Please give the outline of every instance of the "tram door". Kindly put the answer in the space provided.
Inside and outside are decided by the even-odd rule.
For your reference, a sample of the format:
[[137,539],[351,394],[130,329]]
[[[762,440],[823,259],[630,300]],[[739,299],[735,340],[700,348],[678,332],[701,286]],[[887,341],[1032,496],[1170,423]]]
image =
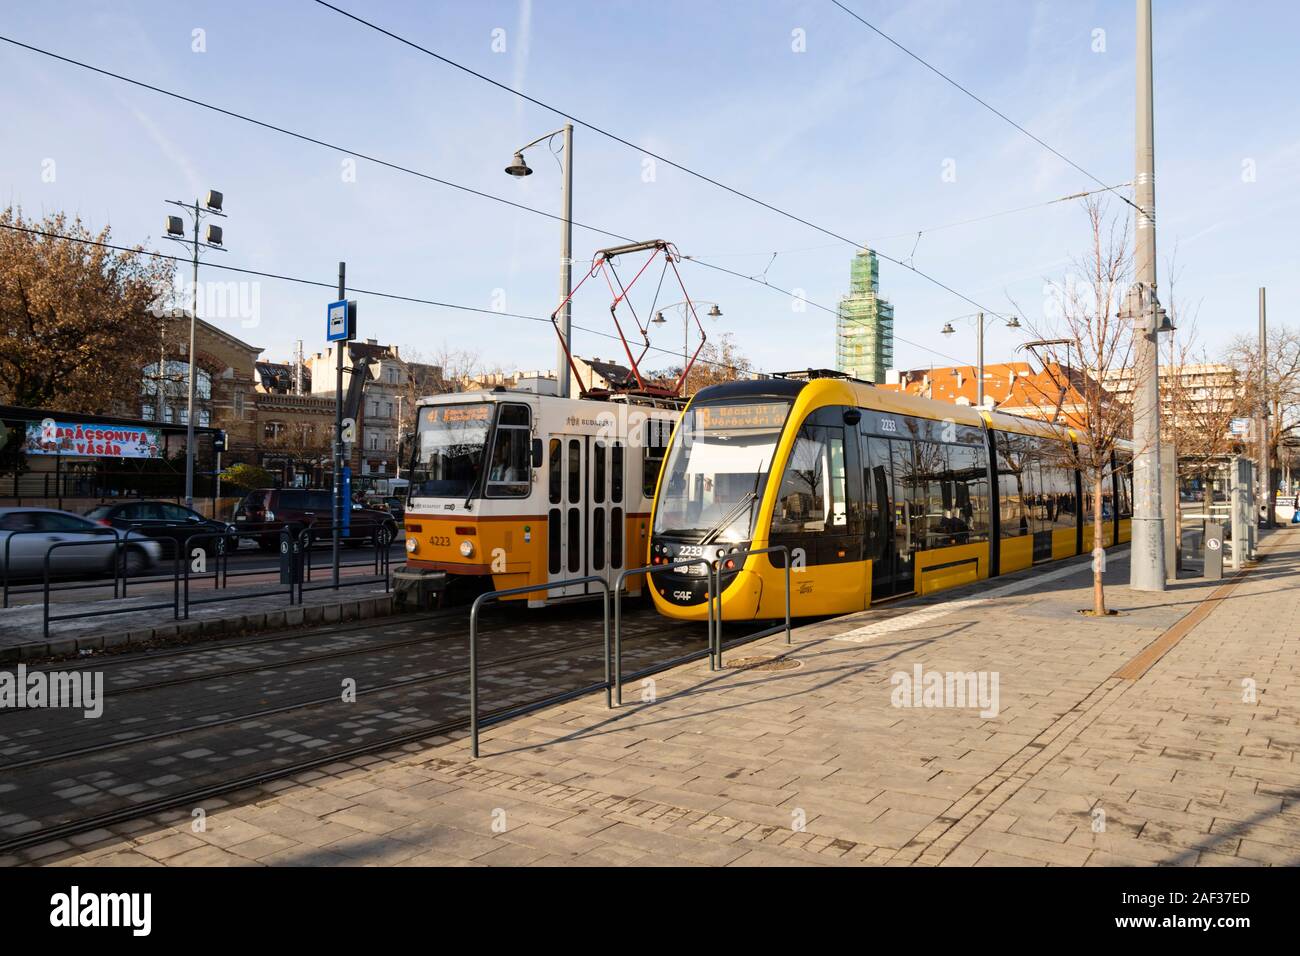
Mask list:
[[877,600],[915,590],[913,556],[917,544],[913,536],[919,515],[914,510],[914,468],[912,442],[908,441],[869,437],[864,442],[866,457],[864,478],[870,489],[869,498],[875,503],[868,521],[866,555],[872,559],[872,597]]
[[[559,435],[550,439],[548,451],[548,580],[554,582],[596,575],[612,581],[623,567],[625,460],[623,444],[589,436]],[[550,591],[550,598],[600,593],[599,585],[593,583],[560,586]]]

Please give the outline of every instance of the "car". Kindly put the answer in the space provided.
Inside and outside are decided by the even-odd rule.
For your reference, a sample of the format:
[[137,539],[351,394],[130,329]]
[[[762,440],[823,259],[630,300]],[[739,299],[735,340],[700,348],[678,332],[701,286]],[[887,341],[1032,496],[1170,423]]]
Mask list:
[[[249,492],[236,508],[233,523],[238,535],[255,539],[263,551],[279,550],[279,532],[287,525],[298,528],[309,528],[312,542],[331,540],[332,533],[333,492],[327,489],[258,489]],[[350,546],[359,546],[366,540],[375,541],[381,548],[387,548],[397,536],[398,525],[391,514],[352,503],[350,507],[348,526],[342,539]]]
[[85,516],[104,526],[117,528],[125,532],[129,529],[158,541],[162,547],[163,557],[171,557],[193,535],[218,534],[224,536],[205,538],[196,543],[210,557],[220,553],[237,550],[238,540],[234,526],[226,522],[210,519],[196,511],[178,504],[162,501],[134,501],[99,505],[87,512]]
[[[115,574],[118,549],[114,543],[124,535],[118,529],[101,525],[85,517],[64,511],[35,508],[1,508],[0,513],[0,567],[6,568],[10,577],[42,577],[48,552],[52,576],[91,573]],[[146,573],[161,557],[161,547],[155,540],[131,538],[124,547],[123,566],[128,577]],[[63,542],[84,542],[79,546],[49,550],[51,545]]]
[[375,510],[388,512],[400,528],[404,518],[404,500],[397,496],[372,495],[366,497],[363,501],[364,506]]

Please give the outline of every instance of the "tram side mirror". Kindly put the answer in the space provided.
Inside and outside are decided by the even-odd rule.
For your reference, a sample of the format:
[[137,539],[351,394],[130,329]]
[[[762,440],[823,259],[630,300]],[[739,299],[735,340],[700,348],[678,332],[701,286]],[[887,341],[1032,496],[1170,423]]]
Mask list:
[[533,439],[531,446],[531,463],[533,468],[540,468],[543,464],[543,444],[541,439]]
[[853,408],[847,408],[843,414],[844,423],[850,426],[855,426],[861,421],[861,410]]

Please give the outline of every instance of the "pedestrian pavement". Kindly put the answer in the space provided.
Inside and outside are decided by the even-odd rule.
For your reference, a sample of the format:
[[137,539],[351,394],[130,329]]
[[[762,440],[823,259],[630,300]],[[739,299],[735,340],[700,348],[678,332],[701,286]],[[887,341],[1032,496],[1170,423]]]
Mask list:
[[1300,528],[1266,534],[1260,564],[1224,582],[1181,580],[1164,592],[1131,592],[1125,554],[1109,555],[1107,602],[1121,613],[1102,620],[1077,613],[1092,602],[1086,561],[799,627],[788,648],[783,634],[728,651],[728,668],[712,673],[704,662],[685,665],[625,688],[625,706],[607,711],[601,694],[585,697],[485,729],[477,761],[462,734],[340,763],[225,798],[22,851],[4,862],[67,865],[1067,865],[1295,865],[1300,861]]

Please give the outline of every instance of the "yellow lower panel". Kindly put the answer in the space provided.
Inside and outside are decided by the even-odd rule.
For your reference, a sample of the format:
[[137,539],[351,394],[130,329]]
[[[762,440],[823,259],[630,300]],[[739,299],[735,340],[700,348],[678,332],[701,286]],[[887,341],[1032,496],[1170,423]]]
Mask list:
[[[1102,535],[1103,547],[1111,547],[1114,543],[1114,527],[1113,522],[1108,521],[1103,524]],[[1094,546],[1093,536],[1094,526],[1090,523],[1084,527],[1084,552],[1091,552]]]
[[1132,529],[1132,522],[1130,518],[1121,518],[1119,524],[1119,540],[1121,543],[1131,541]]
[[[800,617],[850,613],[865,609],[870,591],[870,562],[859,561],[792,569],[790,579],[792,616]],[[766,555],[752,557],[750,567],[761,567],[762,589],[756,612],[751,616],[763,619],[782,618],[785,612],[785,570],[771,567]],[[724,594],[724,605],[731,593],[729,588]],[[727,614],[723,619],[736,619]]]
[[1076,555],[1077,535],[1075,528],[1053,529],[1052,544],[1052,559],[1056,560]]
[[989,543],[982,542],[923,551],[915,553],[915,584],[917,593],[923,595],[970,583],[988,577],[989,567]]
[[1024,569],[1032,566],[1033,552],[1033,535],[1022,535],[1016,537],[1000,539],[1000,560],[999,573],[1005,574]]

